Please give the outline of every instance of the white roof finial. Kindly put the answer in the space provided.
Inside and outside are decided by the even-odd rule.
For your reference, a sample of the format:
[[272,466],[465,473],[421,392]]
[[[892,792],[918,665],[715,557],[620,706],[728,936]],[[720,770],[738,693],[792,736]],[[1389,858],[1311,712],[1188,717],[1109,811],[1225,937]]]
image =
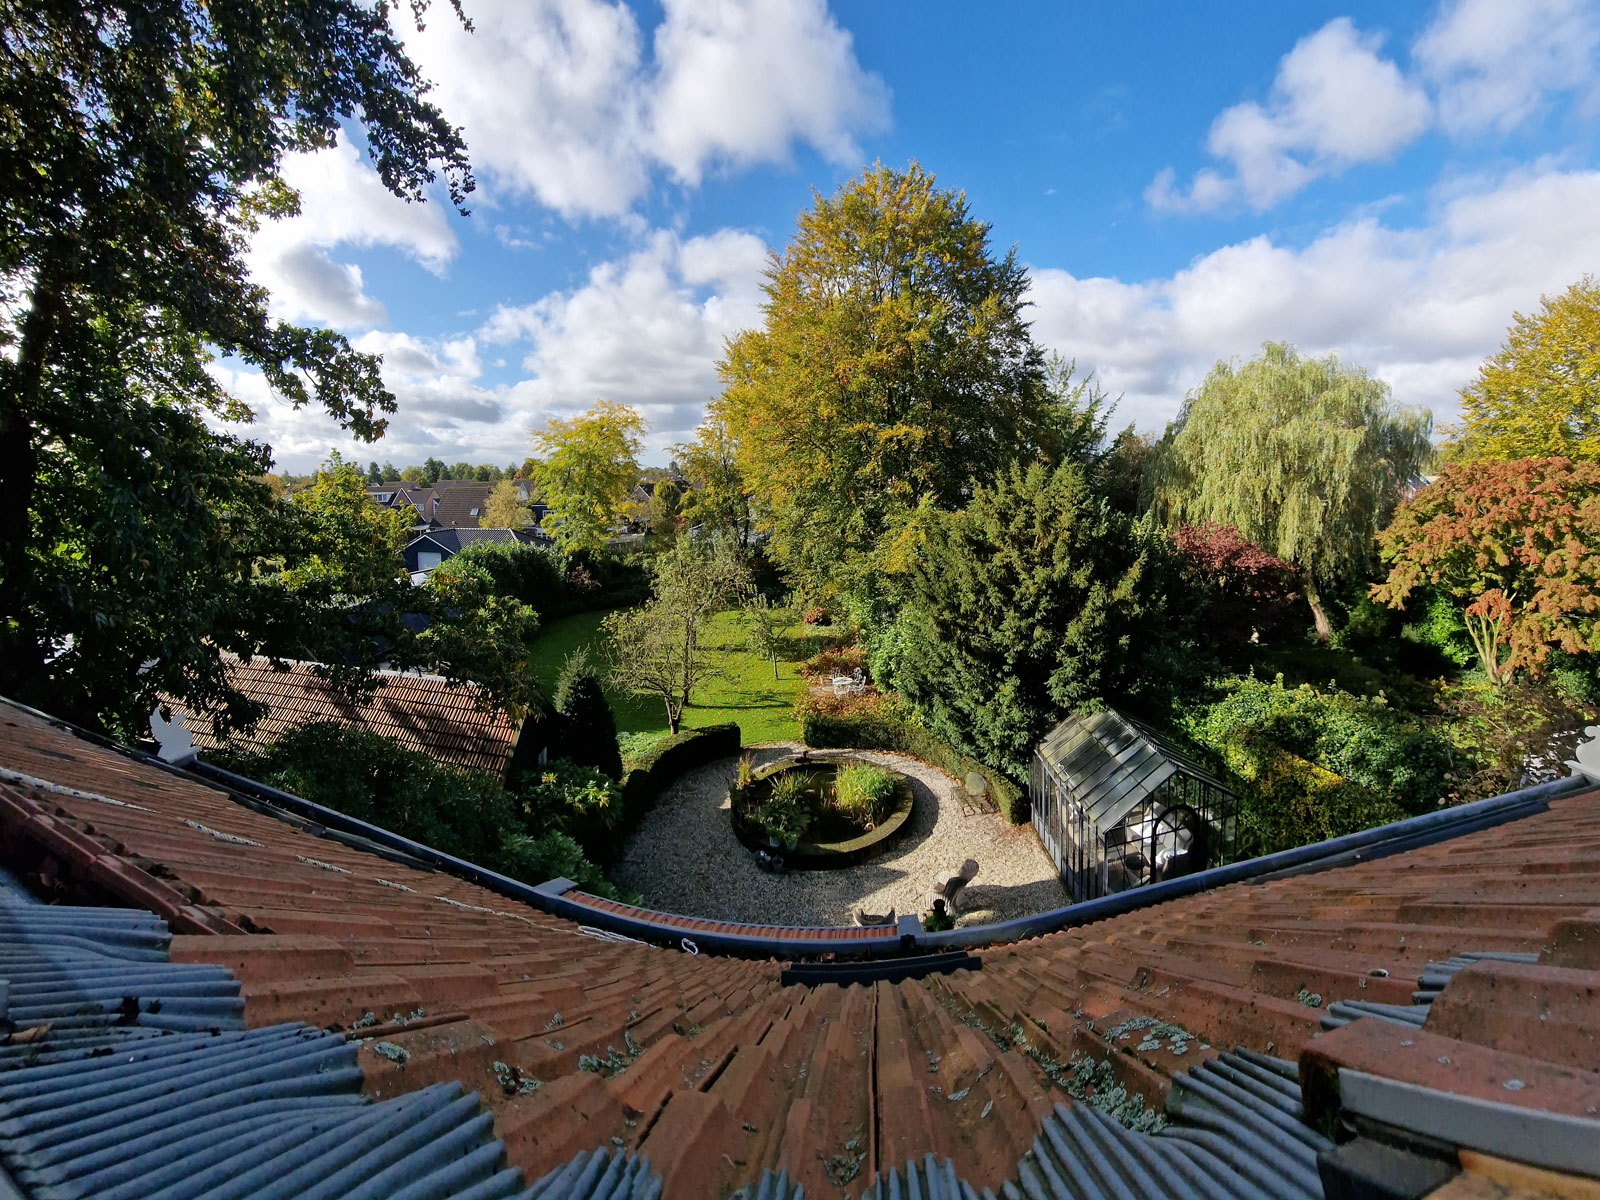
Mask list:
[[1571,768],[1574,774],[1583,776],[1593,783],[1600,784],[1600,726],[1590,726],[1585,730],[1588,740],[1577,745],[1574,760],[1569,760],[1566,765]]
[[198,755],[190,733],[184,726],[182,713],[175,711],[170,722],[163,717],[158,705],[151,714],[150,723],[151,734],[158,745],[158,756],[162,761],[181,766],[194,760]]

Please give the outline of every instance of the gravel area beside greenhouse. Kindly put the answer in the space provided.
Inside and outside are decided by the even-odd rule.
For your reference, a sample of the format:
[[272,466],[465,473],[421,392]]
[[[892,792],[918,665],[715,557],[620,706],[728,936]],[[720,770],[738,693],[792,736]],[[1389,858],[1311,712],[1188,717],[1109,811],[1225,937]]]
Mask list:
[[[934,878],[954,872],[967,857],[977,859],[981,870],[960,899],[958,925],[986,923],[1044,911],[1067,903],[1067,895],[1030,826],[1012,826],[997,812],[963,816],[958,782],[933,767],[901,755],[867,751],[812,751],[813,759],[858,758],[909,776],[915,793],[915,810],[904,831],[882,853],[867,862],[836,870],[795,871],[780,875],[764,873],[733,833],[728,813],[728,792],[738,760],[727,758],[686,774],[665,792],[628,843],[611,877],[620,888],[641,893],[646,906],[676,914],[733,921],[794,925],[843,925],[853,923],[853,911],[922,913]],[[746,752],[758,766],[799,750],[798,743],[781,743],[748,748]]]

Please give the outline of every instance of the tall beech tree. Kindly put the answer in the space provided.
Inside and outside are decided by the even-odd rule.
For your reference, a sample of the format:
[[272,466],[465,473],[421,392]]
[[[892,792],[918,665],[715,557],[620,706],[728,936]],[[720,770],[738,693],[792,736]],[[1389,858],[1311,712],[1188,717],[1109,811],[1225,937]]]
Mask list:
[[1390,521],[1404,487],[1416,481],[1430,454],[1431,419],[1425,411],[1396,406],[1385,383],[1334,357],[1302,358],[1290,344],[1266,343],[1260,355],[1241,366],[1219,361],[1198,390],[1190,394],[1156,451],[1151,469],[1155,512],[1172,526],[1209,523],[1234,526],[1245,539],[1294,566],[1321,640],[1328,641],[1332,629],[1320,600],[1322,589],[1372,564],[1375,535]]
[[395,402],[379,377],[379,362],[331,331],[300,328],[270,319],[265,290],[249,280],[242,252],[257,221],[296,212],[297,198],[278,173],[285,153],[332,146],[348,122],[358,125],[382,182],[398,196],[417,201],[441,171],[453,203],[461,208],[472,185],[463,139],[432,103],[391,22],[394,5],[357,0],[209,3],[199,0],[0,0],[0,291],[0,691],[93,723],[125,723],[161,690],[207,704],[223,691],[218,654],[260,644],[271,603],[252,604],[252,561],[276,516],[269,497],[244,478],[264,474],[270,457],[261,446],[210,432],[205,417],[248,418],[248,409],[204,369],[212,358],[227,355],[255,369],[280,401],[321,406],[360,439],[378,437]]
[[1464,421],[1457,433],[1456,455],[1468,459],[1516,459],[1534,457],[1563,457],[1591,462],[1600,461],[1600,281],[1588,275],[1557,297],[1542,297],[1538,314],[1516,314],[1503,347],[1483,363],[1478,376],[1460,395]]
[[1600,653],[1600,464],[1551,458],[1452,464],[1398,511],[1392,524],[1380,537],[1381,553],[1391,570],[1383,583],[1372,587],[1373,598],[1400,609],[1419,589],[1442,593],[1463,607],[1468,630],[1490,682],[1501,683],[1521,668],[1536,674],[1553,647],[1572,653]]
[[937,188],[933,176],[913,163],[904,172],[878,165],[800,215],[796,235],[767,268],[763,327],[730,339],[719,367],[725,390],[712,407],[737,438],[742,474],[773,534],[773,554],[794,577],[815,589],[843,588],[887,558],[912,514],[925,502],[947,511],[965,505],[971,478],[992,478],[1056,433],[1042,385],[1042,359],[1023,318],[1028,279],[1013,250],[998,258],[991,251],[988,225],[971,216],[963,194]]
[[647,426],[636,408],[598,399],[589,410],[566,419],[552,418],[532,436],[535,450],[545,457],[534,468],[547,504],[547,525],[563,551],[597,551],[610,539],[639,473],[637,458]]

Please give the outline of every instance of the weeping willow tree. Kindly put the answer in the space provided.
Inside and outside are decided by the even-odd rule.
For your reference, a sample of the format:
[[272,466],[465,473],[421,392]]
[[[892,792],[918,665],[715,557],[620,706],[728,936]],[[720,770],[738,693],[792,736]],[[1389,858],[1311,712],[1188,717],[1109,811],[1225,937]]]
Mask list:
[[1416,481],[1431,451],[1431,418],[1426,412],[1394,404],[1387,385],[1335,356],[1303,359],[1292,345],[1268,342],[1259,356],[1242,366],[1218,362],[1199,389],[1189,395],[1154,456],[1150,474],[1154,511],[1172,526],[1210,522],[1235,526],[1245,538],[1295,566],[1322,641],[1332,634],[1320,597],[1325,588],[1374,562],[1376,533],[1387,525],[1405,486]]

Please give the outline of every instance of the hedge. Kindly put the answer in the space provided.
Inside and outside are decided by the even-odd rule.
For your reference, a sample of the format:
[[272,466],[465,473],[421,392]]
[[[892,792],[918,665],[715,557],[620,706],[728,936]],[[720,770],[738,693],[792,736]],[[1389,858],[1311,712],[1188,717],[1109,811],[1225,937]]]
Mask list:
[[1236,857],[1252,857],[1325,840],[1403,819],[1409,814],[1397,804],[1364,786],[1302,758],[1265,739],[1251,737],[1229,747],[1222,753],[1230,771],[1240,780],[1240,818]]
[[737,755],[741,747],[740,728],[735,722],[679,731],[657,742],[634,761],[624,775],[622,785],[624,822],[629,828],[649,810],[665,787],[686,772],[720,758]]
[[925,729],[884,711],[866,711],[850,713],[822,713],[808,710],[802,713],[802,739],[809,747],[867,749],[901,753],[923,761],[963,781],[968,773],[977,773],[986,780],[991,798],[1010,823],[1025,824],[1030,816],[1026,792],[1007,776],[951,748]]

